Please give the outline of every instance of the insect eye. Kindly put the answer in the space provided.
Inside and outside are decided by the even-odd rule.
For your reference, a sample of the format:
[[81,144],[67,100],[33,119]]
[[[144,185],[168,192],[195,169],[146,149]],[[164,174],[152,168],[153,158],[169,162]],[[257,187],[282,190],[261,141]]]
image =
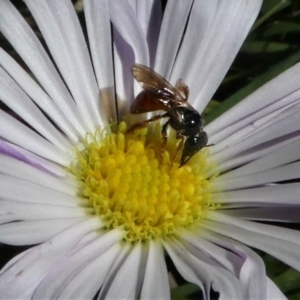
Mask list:
[[202,123],[201,121],[201,117],[199,113],[198,112],[190,111],[186,111],[184,115],[184,119],[187,126],[191,128],[197,127],[201,127]]
[[201,138],[194,136],[192,136],[187,138],[185,143],[185,147],[189,149],[189,151],[194,150],[199,150],[197,149],[201,148],[203,142]]
[[200,150],[204,147],[206,146],[208,138],[207,139],[207,134],[204,132],[202,132],[198,135],[200,136],[191,136],[187,137],[185,142],[184,145],[181,160],[181,166],[183,165]]

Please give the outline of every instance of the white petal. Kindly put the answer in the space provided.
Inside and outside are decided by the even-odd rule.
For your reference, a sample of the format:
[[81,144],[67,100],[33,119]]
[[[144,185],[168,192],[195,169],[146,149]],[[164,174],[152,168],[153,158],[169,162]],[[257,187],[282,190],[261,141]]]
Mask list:
[[226,177],[233,178],[238,178],[246,175],[253,174],[267,170],[272,169],[279,166],[287,164],[300,159],[300,136],[299,138],[275,150],[248,164],[227,173],[228,175],[224,175],[219,177],[226,179]]
[[45,220],[50,219],[71,218],[86,217],[93,212],[93,209],[78,207],[63,206],[40,204],[26,203],[1,200],[0,203],[0,223],[6,223],[14,221],[25,220]]
[[257,207],[251,208],[245,203],[246,208],[236,208],[232,210],[228,210],[226,213],[231,216],[249,220],[260,221],[286,222],[299,223],[300,221],[300,207],[290,206],[292,207],[286,206],[289,204],[284,204],[278,207],[274,207],[274,204],[271,204],[267,207]]
[[[145,65],[149,65],[149,53],[146,38],[139,22],[130,4],[125,0],[109,1],[111,22],[113,23],[114,59],[116,87],[118,106],[118,110],[121,116],[129,111],[130,101],[133,101],[134,97],[133,90],[132,92],[133,78],[130,69],[134,62],[137,62]],[[134,86],[136,95],[140,89],[139,85],[135,82]]]
[[262,1],[258,0],[249,1],[245,0],[236,2],[235,0],[226,1],[212,0],[208,2],[204,0],[193,1],[193,6],[190,13],[189,20],[183,40],[182,45],[177,56],[173,72],[172,71],[171,81],[175,81],[179,78],[183,78],[190,88],[190,101],[201,113],[224,77],[250,29],[259,11]]
[[[28,66],[38,81],[48,94],[60,108],[63,113],[74,126],[78,132],[82,135],[86,134],[87,129],[84,124],[84,120],[81,120],[77,109],[71,96],[62,80],[56,70],[45,50],[27,23],[8,0],[2,0],[0,3],[0,30]],[[14,23],[14,27],[10,25]]]
[[[283,121],[293,115],[295,111],[299,110],[299,103],[291,107],[286,109],[280,113],[276,116],[272,115],[274,114],[267,115],[254,123],[249,124],[231,135],[220,142],[216,144],[213,140],[213,138],[209,140],[215,144],[212,150],[213,154],[219,153],[225,149],[235,145],[241,142],[243,142],[250,138],[255,136],[259,137],[259,133],[263,132],[264,130],[268,130],[272,129],[272,126],[275,126],[275,123],[283,122]],[[291,135],[286,137],[286,139],[292,139],[296,135],[300,136],[295,130],[295,133]],[[261,147],[265,147],[262,144]],[[288,126],[287,124],[283,126]],[[293,130],[290,131],[293,132]]]
[[[25,154],[24,149],[23,149],[12,144],[6,141],[3,141],[0,137],[0,152],[4,157],[8,157],[8,159],[13,159],[22,162],[31,166],[46,173],[50,174],[54,176],[56,175],[55,173],[48,170],[43,166],[36,161],[32,160],[29,156],[25,155],[30,152],[27,151]],[[1,172],[4,173],[6,172]]]
[[[111,267],[121,251],[122,248],[120,243],[117,243],[110,248],[104,253],[100,255],[92,261],[81,270],[78,270],[74,277],[71,281],[64,286],[64,289],[60,295],[59,299],[92,299],[95,295],[101,286],[104,280],[109,274]],[[101,272],[98,271],[101,270]]]
[[104,125],[100,120],[98,104],[99,100],[99,90],[97,86],[89,55],[81,27],[71,1],[61,0],[44,1],[42,0],[24,0],[29,8],[43,36],[61,74],[78,106],[82,119],[87,122],[91,131],[96,124]]
[[199,286],[203,292],[204,299],[209,299],[210,288],[212,288],[220,293],[220,299],[243,299],[241,286],[236,277],[234,276],[224,268],[217,265],[214,261],[210,259],[190,244],[185,243],[184,245],[179,243],[177,240],[172,243],[169,241],[164,243],[164,247],[165,247],[179,273],[188,281]]
[[[251,94],[232,108],[227,111],[215,120],[206,126],[205,129],[210,137],[216,134],[216,135],[224,129],[224,133],[221,134],[226,136],[235,131],[235,127],[230,127],[230,125],[235,123],[238,127],[239,124],[246,125],[243,123],[238,123],[236,121],[243,122],[243,119],[250,123],[263,116],[276,110],[292,101],[294,99],[298,99],[300,84],[298,79],[300,75],[300,63],[297,64],[273,79]],[[244,118],[254,113],[254,118]],[[261,109],[263,113],[260,113]],[[293,93],[296,94],[289,95]]]
[[0,98],[6,105],[39,133],[57,147],[64,151],[70,148],[71,146],[67,139],[59,132],[41,112],[30,99],[11,78],[0,66]]
[[[198,234],[198,239],[190,241],[191,243],[195,244],[200,236],[210,241],[223,249],[228,253],[223,257],[218,254],[219,250],[215,253],[207,253],[213,255],[214,259],[221,262],[228,260],[234,264],[232,266],[239,267],[238,272],[236,275],[240,280],[244,290],[246,299],[264,299],[266,294],[266,280],[267,280],[264,262],[263,261],[260,256],[250,249],[235,241],[212,233],[213,232],[206,231],[201,228]],[[240,265],[236,264],[230,257],[234,255],[238,257],[244,262]],[[203,240],[201,240],[201,244],[198,243],[201,248],[203,247]],[[211,250],[210,246],[207,250]]]
[[6,140],[11,142],[45,158],[49,159],[55,162],[66,166],[69,162],[69,155],[63,152],[58,148],[43,138],[27,126],[18,121],[13,117],[1,110],[0,113],[0,136]]
[[[245,260],[243,254],[231,244],[230,247],[224,247],[223,245],[219,246],[220,245],[213,240],[214,244],[204,239],[207,237],[204,234],[203,229],[199,234],[195,234],[190,231],[184,229],[180,229],[179,233],[182,239],[186,240],[202,251],[208,257],[215,260],[237,277],[239,276],[240,270]],[[234,250],[231,249],[234,248]]]
[[67,219],[44,220],[26,221],[14,222],[6,224],[0,226],[0,230],[1,242],[6,244],[13,245],[31,245],[41,243],[46,241],[50,239],[60,232],[84,220],[84,218],[69,218]]
[[46,204],[62,206],[75,207],[82,205],[87,204],[86,201],[76,196],[57,191],[38,184],[17,178],[1,174],[0,175],[0,192],[2,200],[7,200],[17,202],[22,202],[42,204]]
[[0,294],[3,299],[11,298],[16,299],[21,299],[26,291],[35,289],[34,288],[39,284],[49,271],[51,266],[58,262],[73,249],[76,244],[87,234],[92,231],[96,230],[102,225],[98,218],[94,218],[81,222],[57,235],[52,239],[40,245],[30,249],[22,258],[18,260],[0,276]]
[[89,37],[89,43],[95,72],[101,96],[99,100],[100,110],[101,111],[105,110],[107,118],[109,119],[117,120],[115,93],[114,89],[115,87],[113,69],[112,47],[111,32],[111,27],[109,15],[109,6],[107,0],[84,0],[84,10],[87,28],[87,32]]
[[[294,132],[289,135],[264,143],[253,148],[248,151],[243,152],[219,164],[218,165],[218,172],[222,172],[230,170],[230,172],[235,172],[240,169],[238,168],[232,171],[235,168],[241,166],[247,168],[247,162],[250,166],[250,172],[256,172],[260,170],[260,167],[252,168],[252,163],[256,165],[256,159],[259,163],[262,159],[266,164],[262,163],[260,166],[267,169],[269,164],[271,168],[272,166],[277,164],[276,162],[270,163],[268,157],[269,155],[273,157],[278,153],[282,154],[281,149],[282,149],[299,141],[300,137],[297,132]],[[285,155],[286,159],[284,160],[290,160]],[[280,159],[278,164],[280,166]]]
[[217,203],[239,203],[237,202],[246,203],[257,203],[258,206],[260,203],[285,204],[283,205],[296,204],[300,204],[300,200],[299,196],[300,190],[300,183],[289,183],[291,184],[286,184],[267,186],[241,190],[232,191],[228,191],[223,193],[217,193],[213,195],[213,201]]
[[159,241],[151,241],[149,247],[149,251],[145,271],[145,275],[142,287],[140,298],[143,299],[170,299],[170,288],[168,280],[167,268],[165,259],[163,249]]
[[135,245],[115,275],[110,284],[110,286],[103,287],[104,291],[101,290],[99,297],[103,298],[114,299],[120,298],[120,296],[125,299],[134,299],[138,298],[144,276],[144,270],[146,262],[148,249],[145,249],[145,245],[139,243]]
[[[4,142],[0,140],[0,145],[1,153],[5,153],[3,154],[10,156],[34,167],[51,175],[63,178],[66,180],[66,171],[65,167],[62,166],[57,164],[37,155],[9,142]],[[5,152],[4,150],[5,147]]]
[[246,221],[231,217],[223,213],[209,212],[207,216],[211,221],[203,221],[202,226],[220,234],[230,237],[250,246],[261,250],[272,255],[273,256],[291,266],[297,270],[300,270],[300,256],[299,252],[300,246],[300,233],[295,230],[287,229],[276,226],[261,224],[259,223]]
[[[259,129],[253,134],[240,142],[234,144],[234,145],[230,146],[222,151],[212,155],[212,159],[218,162],[222,162],[227,160],[243,152],[255,147],[261,144],[267,144],[267,142],[277,139],[297,131],[299,127],[297,123],[300,115],[300,107],[298,107],[289,117],[279,120],[275,123],[263,129]],[[214,151],[212,146],[212,148],[212,154]]]
[[276,182],[293,179],[300,178],[300,162],[297,162],[284,166],[258,173],[236,178],[230,178],[230,174],[228,177],[231,179],[227,179],[217,178],[214,182],[214,188],[223,190],[222,191],[238,189],[242,188],[251,187],[268,183]]
[[109,273],[107,273],[103,283],[99,294],[97,298],[97,300],[104,299],[107,297],[105,296],[107,292],[110,288],[111,287],[111,283],[114,279],[114,278],[119,271],[120,268],[129,255],[132,250],[132,246],[128,243],[122,243],[120,248],[121,248],[118,254],[110,268]]
[[[210,138],[210,142],[214,143],[215,145],[213,149],[213,153],[217,153],[243,140],[245,140],[261,131],[266,128],[276,123],[282,119],[287,118],[291,115],[297,110],[299,110],[300,105],[299,104],[300,100],[294,103],[290,104],[285,103],[284,99],[280,101],[284,107],[278,109],[274,112],[264,115],[260,118],[252,122],[245,120],[246,119],[250,119],[255,117],[252,115],[246,118],[239,122],[240,123],[245,123],[241,125],[239,124],[235,124],[231,127],[234,127],[234,133],[232,133],[227,137],[225,137],[222,141],[218,141],[218,137],[214,136]],[[241,127],[240,131],[237,127]],[[262,110],[258,113],[263,113]]]
[[267,284],[267,300],[275,300],[273,299],[280,300],[285,300],[287,299],[283,293],[280,290],[274,283],[275,282],[271,281],[268,277]]
[[283,118],[294,112],[294,107],[295,109],[299,108],[299,102],[300,92],[299,90],[279,100],[252,114],[251,114],[235,123],[222,130],[214,135],[210,136],[210,142],[218,145],[214,150],[215,153],[221,151],[230,145],[234,144],[254,134],[258,131]]
[[2,274],[12,266],[18,261],[22,259],[25,256],[31,251],[31,248],[28,249],[15,256],[5,264],[5,265],[0,271],[0,275]]
[[[86,246],[75,248],[74,250],[61,260],[59,264],[55,265],[50,269],[48,274],[41,282],[37,288],[33,296],[33,299],[51,299],[64,298],[60,295],[64,290],[66,285],[70,283],[76,275],[87,267],[91,263],[105,252],[110,250],[110,248],[121,240],[120,230],[113,230],[101,236]],[[99,288],[101,285],[101,280],[99,280]],[[104,276],[96,276],[100,279]],[[96,274],[88,274],[92,276]]]
[[63,179],[59,179],[32,166],[28,164],[10,157],[4,156],[0,154],[0,173],[8,175],[24,180],[35,183],[42,186],[52,189],[56,191],[74,196],[76,195],[76,190],[73,186],[69,184]]
[[[295,230],[283,228],[275,226],[242,220],[235,218],[229,216],[224,213],[210,211],[207,216],[211,220],[224,223],[224,225],[233,225],[240,228],[242,230],[244,229],[250,232],[250,231],[258,234],[265,235],[269,235],[274,238],[281,239],[286,242],[291,242],[297,244],[295,245],[300,245],[300,238],[299,240],[300,233]],[[247,239],[246,235],[244,239]]]
[[156,54],[158,39],[159,34],[161,25],[162,17],[162,4],[160,0],[150,0],[146,1],[136,1],[136,14],[142,29],[146,37],[149,50],[149,59],[150,63],[149,66],[153,68]]
[[109,2],[111,20],[116,29],[124,40],[132,47],[132,50],[135,57],[135,61],[142,64],[149,65],[149,55],[148,48],[145,36],[136,16],[133,10],[128,4],[126,0],[117,0]]
[[158,43],[154,69],[165,78],[169,80],[180,45],[182,40],[182,36],[184,32],[185,27],[190,11],[193,2],[192,0],[178,1],[168,1],[164,13],[163,18],[159,35],[159,39]]
[[52,100],[42,89],[16,61],[2,49],[0,47],[0,64],[6,71],[20,86],[43,111],[46,114],[51,118],[54,122],[73,142],[77,142],[78,138],[76,134],[76,131],[66,118],[61,112],[58,106]]

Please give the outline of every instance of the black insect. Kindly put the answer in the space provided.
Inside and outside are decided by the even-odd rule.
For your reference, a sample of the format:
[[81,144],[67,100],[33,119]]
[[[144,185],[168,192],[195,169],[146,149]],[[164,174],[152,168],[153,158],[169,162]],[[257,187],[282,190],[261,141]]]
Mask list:
[[147,120],[135,124],[127,131],[131,131],[137,128],[144,127],[149,123],[164,118],[169,118],[167,122],[162,126],[162,136],[163,140],[161,149],[161,153],[164,152],[167,142],[167,127],[170,125],[176,132],[176,138],[180,140],[176,150],[175,156],[182,148],[182,154],[180,162],[180,167],[185,164],[199,151],[207,145],[208,139],[207,133],[203,131],[203,123],[201,115],[188,103],[189,88],[181,79],[178,82],[175,88],[161,76],[153,70],[141,64],[134,64],[131,69],[133,76],[137,80],[144,90],[136,97],[131,107],[131,114],[137,114],[161,110],[167,113],[157,115]]

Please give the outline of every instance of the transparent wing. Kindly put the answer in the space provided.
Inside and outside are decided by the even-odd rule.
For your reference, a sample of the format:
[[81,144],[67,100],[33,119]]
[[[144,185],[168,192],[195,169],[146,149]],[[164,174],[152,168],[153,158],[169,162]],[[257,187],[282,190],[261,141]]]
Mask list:
[[180,103],[185,103],[188,101],[183,98],[181,94],[167,81],[161,76],[153,70],[143,65],[139,64],[134,64],[131,69],[132,73],[134,77],[139,83],[143,89],[151,91],[156,92],[158,96],[165,97],[169,98],[170,101],[174,101]]

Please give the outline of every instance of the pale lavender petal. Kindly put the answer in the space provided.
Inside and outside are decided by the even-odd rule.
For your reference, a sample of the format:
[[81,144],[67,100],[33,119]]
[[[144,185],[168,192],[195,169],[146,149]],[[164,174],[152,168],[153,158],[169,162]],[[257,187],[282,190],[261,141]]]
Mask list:
[[266,155],[261,155],[261,157],[257,159],[253,160],[253,162],[246,164],[241,167],[231,171],[226,174],[220,176],[220,180],[230,178],[238,178],[242,176],[253,174],[268,170],[296,161],[300,159],[300,134],[298,138],[291,142],[281,146]]
[[291,266],[297,270],[300,270],[300,256],[299,252],[300,240],[300,234],[298,231],[275,226],[251,222],[231,217],[225,213],[215,212],[209,212],[207,216],[210,220],[203,220],[202,226],[217,233],[237,240],[249,246],[254,247],[272,255],[273,256]]
[[[88,264],[81,270],[77,270],[72,280],[64,285],[63,290],[60,295],[60,299],[91,299],[94,297],[101,286],[104,280],[109,273],[114,262],[121,252],[122,248],[119,242],[111,247],[104,253],[100,255],[97,252],[97,257]],[[101,272],[98,271],[101,270]]]
[[[42,45],[37,38],[30,27],[27,23],[11,3],[7,0],[2,0],[0,3],[0,30],[28,66],[41,85],[49,95],[80,134],[84,135],[87,130],[85,125],[85,121],[80,118],[79,112],[69,92]],[[15,26],[11,26],[12,23]]]
[[[255,133],[253,132],[251,136],[246,139],[229,146],[222,151],[212,155],[212,159],[220,163],[225,161],[237,155],[253,148],[261,144],[265,144],[270,141],[271,142],[277,139],[293,133],[293,132],[297,132],[297,135],[299,135],[298,130],[299,130],[298,121],[300,114],[300,106],[294,109],[288,117],[281,119],[274,123],[262,129],[258,128]],[[211,152],[214,153],[214,147],[212,147]]]
[[184,32],[185,26],[187,22],[193,1],[191,0],[180,1],[172,0],[173,1],[168,1],[165,9],[161,26],[158,43],[156,56],[155,61],[154,69],[165,78],[169,80],[182,39],[182,36]]
[[6,271],[18,261],[20,260],[28,254],[31,250],[31,248],[28,249],[15,256],[6,263],[0,271],[0,275],[4,273]]
[[[29,8],[45,40],[53,58],[77,105],[82,119],[88,124],[90,130],[93,131],[95,125],[103,125],[104,117],[104,112],[99,112],[99,90],[95,78],[90,58],[81,27],[73,6],[71,2],[67,0],[54,0],[50,1],[38,0],[24,0]],[[99,113],[101,114],[101,119]]]
[[245,204],[246,208],[237,208],[226,211],[226,214],[234,217],[248,220],[259,221],[279,222],[296,223],[300,223],[300,204],[299,206],[284,204],[278,207],[274,207],[274,205],[270,205],[269,207],[263,207],[262,208],[260,204],[256,204],[257,207],[252,208]]
[[182,229],[178,232],[182,239],[187,241],[202,251],[205,255],[219,263],[219,265],[225,268],[237,277],[239,276],[242,267],[247,257],[245,253],[234,247],[234,245],[229,243],[226,247],[224,246],[226,243],[219,245],[216,241],[211,239],[209,235],[207,235],[205,230],[201,229],[192,231],[184,229]]
[[214,188],[218,190],[218,189],[224,191],[228,190],[232,190],[252,187],[260,185],[288,180],[300,178],[300,162],[291,163],[291,164],[269,170],[265,171],[236,178],[230,178],[230,176],[227,176],[228,179],[222,179],[222,177],[217,178],[214,182]]
[[58,178],[52,174],[51,175],[43,169],[41,170],[29,164],[8,156],[2,155],[0,153],[0,173],[7,175],[38,184],[39,185],[46,187],[59,192],[75,196],[77,192],[75,188],[65,180],[62,178]]
[[[275,111],[299,99],[300,87],[299,79],[300,75],[300,62],[270,81],[223,114],[215,120],[206,126],[205,130],[207,131],[208,135],[217,140],[222,139],[236,131],[238,129],[242,127],[255,121],[255,120]],[[253,117],[249,116],[253,113]],[[216,138],[212,136],[216,134]]]
[[143,299],[170,299],[170,288],[168,278],[167,268],[165,259],[163,249],[161,245],[161,241],[151,241],[149,247],[147,262],[145,269],[145,276],[143,282],[140,298]]
[[230,0],[225,1],[213,0],[208,1],[204,0],[198,0],[193,3],[182,44],[179,50],[171,77],[171,83],[182,77],[190,88],[190,101],[196,109],[202,112],[224,77],[256,18],[261,6],[262,0],[244,0],[240,1]]
[[93,65],[98,85],[101,95],[99,101],[100,111],[105,110],[108,120],[112,119],[117,120],[116,102],[114,89],[115,87],[113,65],[113,52],[112,45],[111,26],[109,12],[109,5],[108,0],[84,0],[84,11],[86,22]]
[[[286,104],[286,106],[272,113],[263,115],[264,116],[260,118],[253,122],[248,123],[239,130],[235,127],[236,131],[229,136],[220,141],[216,142],[214,137],[210,137],[210,142],[216,144],[213,150],[214,153],[217,153],[243,140],[245,140],[263,130],[266,128],[271,126],[281,120],[285,118],[289,118],[295,111],[299,110],[300,105],[299,104],[300,100],[299,100],[291,105]],[[248,117],[249,119],[252,115]]]
[[0,153],[8,156],[23,162],[28,164],[42,171],[49,173],[53,174],[45,168],[43,166],[27,157],[26,156],[10,146],[9,144],[0,139]]
[[[48,204],[62,206],[67,206],[74,207],[86,204],[86,200],[77,197],[76,193],[70,194],[54,190],[48,187],[43,186],[36,183],[3,174],[0,173],[0,189],[1,199],[10,201],[31,203]],[[18,187],[17,189],[14,187]]]
[[[102,235],[90,243],[82,247],[81,246],[77,247],[61,260],[59,264],[54,264],[45,277],[38,286],[34,292],[33,299],[54,299],[61,298],[61,294],[65,288],[73,279],[77,274],[81,272],[91,263],[104,253],[110,250],[111,247],[119,242],[122,238],[120,230],[114,230]],[[104,275],[98,275],[100,289],[101,283],[101,276],[103,279]],[[90,277],[96,275],[89,272]],[[104,271],[101,267],[99,273]]]
[[36,168],[49,174],[57,177],[66,179],[66,171],[64,167],[48,160],[31,152],[11,143],[5,141],[5,142],[0,139],[0,153],[14,158],[30,165]]
[[0,137],[10,142],[28,150],[40,156],[55,162],[61,165],[68,166],[70,158],[68,154],[55,146],[28,127],[7,113],[0,109]]
[[106,286],[106,290],[103,294],[101,290],[101,297],[104,297],[108,299],[117,299],[121,294],[123,299],[134,299],[138,298],[144,276],[146,262],[147,258],[148,250],[148,246],[143,244],[140,242],[136,244],[128,255],[116,274],[115,274],[113,279],[108,289]]
[[63,115],[58,106],[43,90],[23,68],[9,55],[2,49],[0,47],[0,64],[6,71],[19,85],[29,96],[43,111],[47,116],[53,120],[56,126],[74,142],[77,142],[78,138],[75,128],[70,124],[67,118]]
[[280,300],[285,300],[287,299],[283,293],[280,290],[274,283],[275,282],[271,281],[268,277],[267,284],[267,300],[275,300],[273,299]]
[[0,99],[13,111],[17,114],[34,129],[52,143],[63,151],[66,151],[71,148],[69,141],[64,137],[42,113],[31,100],[26,94],[4,70],[0,66]]
[[174,241],[169,240],[164,243],[165,250],[166,249],[179,273],[189,282],[193,283],[199,286],[203,292],[204,299],[209,299],[209,293],[211,288],[220,293],[220,299],[243,299],[243,291],[241,285],[236,277],[212,260],[210,259],[195,247],[188,243],[182,244],[178,241],[172,240]]
[[300,205],[299,193],[300,195],[300,183],[290,183],[288,184],[273,185],[269,186],[257,187],[249,189],[244,189],[213,194],[213,202],[218,203],[242,203],[247,204],[248,202],[253,203],[257,203],[257,205],[264,203],[276,204],[293,205]]
[[83,237],[90,232],[98,229],[102,225],[98,218],[94,218],[81,222],[57,235],[52,239],[38,246],[31,248],[20,260],[15,260],[15,264],[0,275],[0,287],[1,297],[4,299],[8,298],[21,299],[28,290],[33,291],[48,273],[51,266],[57,263],[66,256]]
[[[114,26],[119,33],[122,37],[130,46],[133,52],[136,62],[144,64],[149,66],[149,53],[145,35],[139,22],[130,5],[128,5],[127,0],[117,0],[109,3],[111,20]],[[120,48],[119,51],[123,51]],[[121,62],[125,63],[124,61]]]
[[[264,299],[266,295],[266,279],[267,281],[265,266],[263,261],[260,256],[250,249],[239,243],[235,241],[205,230],[200,227],[197,233],[198,237],[195,241],[193,240],[189,242],[196,244],[200,237],[201,245],[198,241],[199,248],[203,248],[203,238],[208,240],[216,245],[215,247],[220,247],[226,251],[227,251],[227,255],[223,256],[218,254],[220,250],[216,253],[208,253],[213,256],[215,260],[222,262],[225,260],[229,260],[233,265],[233,267],[239,268],[238,272],[236,275],[240,280],[244,290],[246,299]],[[242,260],[243,264],[237,263],[229,258],[234,254]],[[211,246],[205,250],[211,250]]]
[[114,56],[115,76],[118,105],[118,110],[121,116],[129,111],[130,102],[134,100],[134,94],[141,90],[137,82],[134,83],[134,87],[135,93],[133,93],[132,87],[134,81],[130,69],[135,62],[140,63],[145,65],[149,65],[149,52],[146,39],[140,24],[134,11],[127,0],[110,1],[110,15],[113,26]]
[[[254,166],[260,165],[263,170],[273,166],[280,165],[280,161],[289,161],[288,156],[289,155],[285,155],[285,159],[279,160],[284,157],[279,157],[278,164],[276,162],[270,163],[269,157],[276,157],[278,153],[282,154],[282,150],[286,147],[290,146],[295,149],[292,145],[300,140],[300,130],[276,139],[259,145],[253,148],[249,149],[218,164],[218,172],[222,172],[230,170],[235,173],[236,172],[238,173],[239,168],[235,168],[241,166],[246,168],[245,173],[249,172],[254,173],[260,170],[258,166],[256,170]],[[249,162],[249,170],[247,168]],[[263,161],[264,163],[259,164]],[[256,164],[256,160],[258,161]]]
[[2,243],[12,245],[33,245],[44,242],[50,239],[60,232],[84,220],[86,218],[80,218],[57,219],[53,220],[43,220],[25,221],[13,222],[1,225],[0,228],[0,239]]
[[161,25],[162,19],[162,4],[160,0],[150,0],[146,1],[136,1],[136,14],[142,29],[146,38],[149,51],[149,67],[153,68],[155,60],[156,52]]
[[77,218],[86,217],[93,213],[93,209],[74,206],[66,206],[43,204],[16,202],[0,200],[0,224],[5,223],[22,220],[45,220],[50,219],[73,218]]

